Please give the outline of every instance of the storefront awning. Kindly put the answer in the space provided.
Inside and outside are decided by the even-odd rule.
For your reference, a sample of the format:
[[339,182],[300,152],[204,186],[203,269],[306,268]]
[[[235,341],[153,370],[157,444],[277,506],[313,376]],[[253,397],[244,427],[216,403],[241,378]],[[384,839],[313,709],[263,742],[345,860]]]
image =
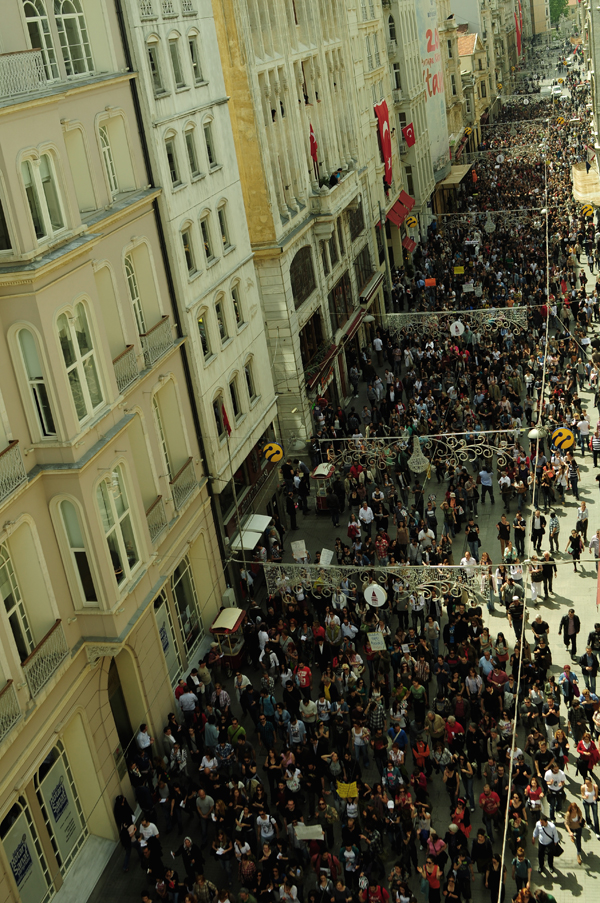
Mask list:
[[410,253],[414,251],[416,247],[416,243],[413,239],[409,237],[405,237],[402,242],[402,246]]
[[262,537],[262,531],[258,532],[250,530],[242,530],[242,534],[236,533],[231,540],[231,548],[236,551],[241,551],[242,549],[248,551],[254,550],[254,549]]
[[308,389],[312,389],[320,380],[324,372],[338,353],[340,349],[337,344],[333,343],[327,351],[323,360],[319,363],[318,368],[307,380],[306,384]]
[[582,162],[572,166],[573,195],[574,199],[580,202],[600,206],[600,178],[595,164],[591,166],[589,172],[586,172],[586,164]]
[[376,273],[360,294],[360,303],[365,304],[369,302],[381,284],[384,278],[383,273]]
[[342,341],[347,341],[354,336],[361,324],[365,311],[362,309],[360,309],[346,327],[343,337],[342,335]]
[[386,215],[386,219],[395,225],[400,227],[409,214],[409,209],[402,204],[398,199],[396,202]]
[[243,521],[242,528],[243,530],[258,531],[262,532],[273,523],[270,515],[252,514]]
[[415,204],[415,199],[410,196],[406,191],[402,190],[399,197],[399,201],[410,211],[411,211]]
[[471,164],[466,164],[462,165],[455,165],[451,166],[451,174],[448,176],[439,183],[438,187],[449,188],[454,187],[460,184],[471,168]]

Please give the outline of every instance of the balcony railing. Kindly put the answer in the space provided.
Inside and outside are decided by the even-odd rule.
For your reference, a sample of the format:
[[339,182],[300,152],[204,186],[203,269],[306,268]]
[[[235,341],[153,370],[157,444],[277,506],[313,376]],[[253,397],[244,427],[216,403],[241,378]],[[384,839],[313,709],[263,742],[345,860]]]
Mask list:
[[19,52],[0,54],[0,98],[8,97],[35,92],[46,86],[47,81],[42,53],[40,50],[28,50]]
[[167,525],[167,520],[163,497],[159,495],[146,512],[146,517],[151,539],[154,544]]
[[397,44],[396,40],[389,40],[387,46],[387,51],[389,57],[395,56],[397,52]]
[[408,154],[409,148],[407,142],[403,139],[399,139],[398,144],[399,152],[401,156]]
[[113,364],[116,380],[120,393],[123,393],[138,377],[139,373],[137,363],[137,357],[134,345],[129,345],[113,360]]
[[141,18],[152,18],[156,16],[153,3],[158,1],[156,0],[139,0],[140,14]]
[[403,102],[403,92],[401,88],[396,88],[398,89],[393,89],[392,94],[394,103],[398,103],[398,104]]
[[0,452],[0,503],[4,501],[14,490],[27,481],[27,475],[19,446],[18,440],[13,440],[4,450]]
[[164,316],[160,321],[145,334],[140,335],[145,362],[146,367],[150,367],[164,354],[173,346],[173,340],[169,316]]
[[181,0],[182,12],[183,15],[193,15],[196,11],[195,7],[194,0]]
[[0,740],[1,742],[21,716],[21,712],[15,687],[13,681],[9,680],[0,692]]
[[179,510],[197,486],[198,484],[195,474],[192,456],[190,457],[170,482],[170,487],[173,500],[176,509]]
[[163,16],[176,16],[177,12],[173,0],[162,0],[162,10]]
[[64,660],[69,654],[69,648],[61,621],[60,618],[22,664],[23,671],[32,697],[36,696],[48,682]]

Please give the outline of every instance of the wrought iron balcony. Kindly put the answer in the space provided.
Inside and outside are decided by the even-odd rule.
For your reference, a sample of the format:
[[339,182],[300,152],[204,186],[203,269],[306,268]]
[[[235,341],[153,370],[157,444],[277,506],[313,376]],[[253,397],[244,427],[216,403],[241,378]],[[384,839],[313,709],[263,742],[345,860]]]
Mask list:
[[22,713],[20,708],[16,691],[13,680],[9,680],[0,691],[0,740],[1,742],[14,725],[20,718]]
[[181,468],[169,483],[174,504],[176,509],[179,510],[197,486],[198,482],[196,478],[192,457],[190,457]]
[[41,50],[28,50],[17,52],[0,54],[0,98],[11,97],[36,92],[47,86],[47,79]]
[[4,450],[0,452],[0,504],[4,501],[14,490],[27,481],[27,476],[18,440],[13,440]]
[[61,664],[69,656],[69,649],[65,633],[60,619],[57,619],[54,625],[21,665],[32,697],[36,696],[48,682]]
[[146,512],[146,518],[152,543],[156,542],[159,537],[167,526],[167,519],[163,497],[159,495]]
[[387,47],[388,57],[392,57],[396,55],[397,51],[397,44],[396,40],[388,40]]
[[399,104],[403,102],[404,97],[403,92],[401,88],[397,88],[392,91],[393,100],[395,104]]
[[171,329],[170,318],[164,315],[159,322],[146,333],[140,335],[145,362],[146,367],[150,367],[164,354],[173,346],[173,338]]
[[134,345],[129,345],[113,360],[113,364],[116,380],[120,393],[123,393],[138,377],[139,373],[137,363],[137,357]]

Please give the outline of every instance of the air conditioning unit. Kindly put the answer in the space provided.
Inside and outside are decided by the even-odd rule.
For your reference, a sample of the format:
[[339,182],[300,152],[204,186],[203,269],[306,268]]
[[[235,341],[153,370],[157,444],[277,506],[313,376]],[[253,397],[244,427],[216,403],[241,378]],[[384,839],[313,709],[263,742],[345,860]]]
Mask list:
[[235,593],[233,588],[229,587],[222,595],[222,606],[225,608],[232,607],[236,607],[236,600]]

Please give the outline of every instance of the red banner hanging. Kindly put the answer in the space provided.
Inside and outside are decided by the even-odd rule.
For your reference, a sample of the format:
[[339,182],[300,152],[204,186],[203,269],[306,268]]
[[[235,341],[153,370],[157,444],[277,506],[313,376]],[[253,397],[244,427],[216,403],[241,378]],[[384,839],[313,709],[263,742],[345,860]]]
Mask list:
[[374,109],[378,122],[380,140],[382,153],[384,160],[385,169],[384,176],[387,185],[391,186],[392,182],[392,147],[389,120],[389,113],[386,101],[382,100],[379,104],[375,105]]

